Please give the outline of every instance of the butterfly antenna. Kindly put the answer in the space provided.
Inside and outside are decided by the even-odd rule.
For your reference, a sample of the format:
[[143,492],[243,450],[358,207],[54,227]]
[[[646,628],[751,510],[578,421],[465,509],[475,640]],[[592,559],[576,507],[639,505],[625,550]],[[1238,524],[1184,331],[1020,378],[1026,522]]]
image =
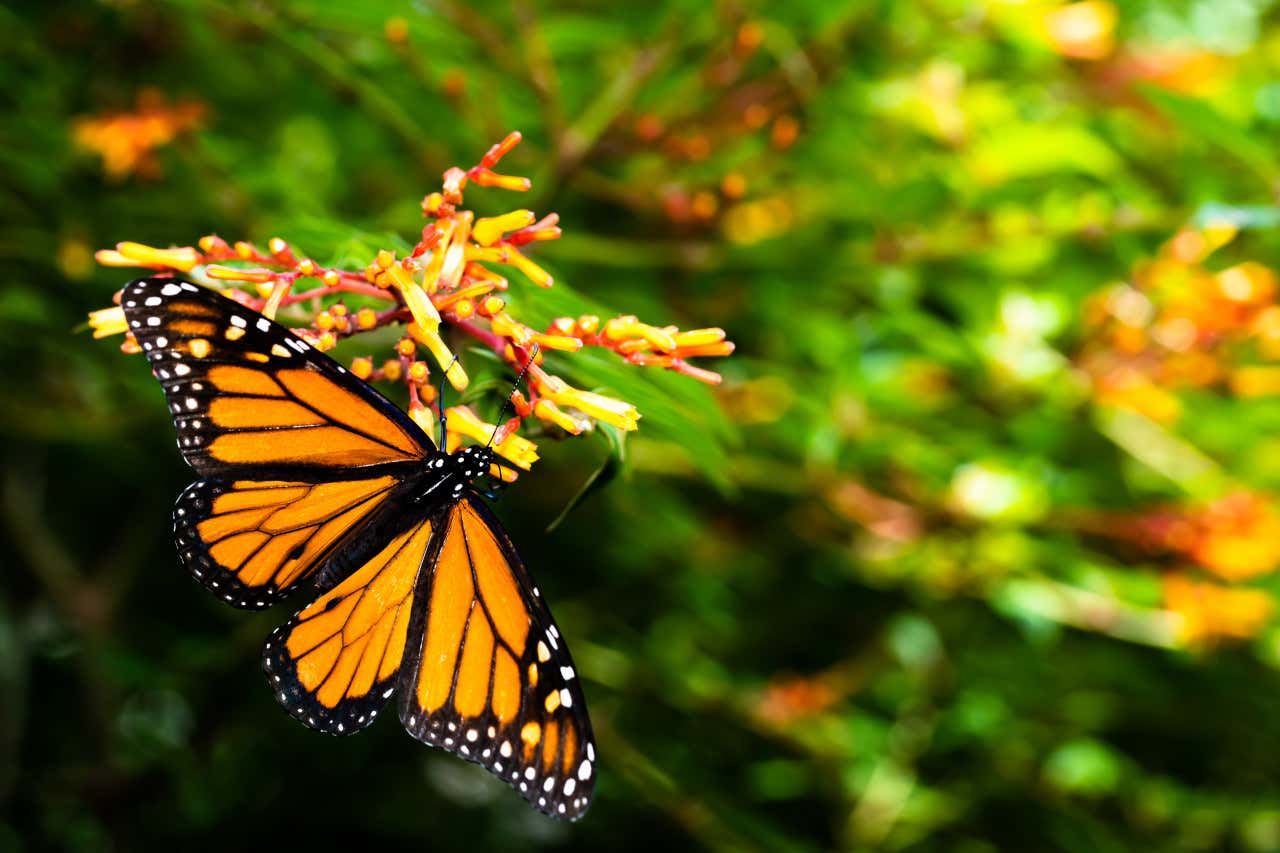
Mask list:
[[539,345],[535,343],[531,346],[529,358],[521,369],[510,392],[506,395],[506,399],[495,423],[495,428],[486,447],[491,447],[503,420],[503,416],[511,405],[511,397],[519,387],[530,367],[533,364],[539,350]]
[[443,402],[445,382],[448,373],[458,361],[458,355],[454,354],[453,358],[442,374],[441,380],[438,384],[437,400],[439,417],[440,429],[439,449],[444,453],[446,450],[446,420]]

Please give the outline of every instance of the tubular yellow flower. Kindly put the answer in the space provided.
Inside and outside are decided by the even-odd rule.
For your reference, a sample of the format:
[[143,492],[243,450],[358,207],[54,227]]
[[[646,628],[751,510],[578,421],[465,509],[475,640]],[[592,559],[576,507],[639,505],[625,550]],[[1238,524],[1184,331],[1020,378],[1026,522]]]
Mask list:
[[114,253],[107,250],[98,252],[95,256],[99,262],[109,266],[130,266],[160,269],[171,269],[187,273],[200,262],[201,258],[198,252],[192,247],[186,247],[167,249],[159,249],[138,243],[130,242],[119,242]]
[[128,328],[126,319],[122,308],[118,306],[92,311],[89,315],[89,324],[93,331],[94,339],[127,332]]
[[437,435],[438,423],[434,412],[430,407],[419,405],[417,406],[411,406],[409,412],[410,416],[419,427],[429,436],[435,440]]
[[288,292],[291,288],[292,282],[289,278],[278,278],[275,282],[266,303],[260,312],[270,319],[274,320],[282,299]]
[[637,317],[630,315],[624,315],[609,320],[604,326],[603,337],[611,341],[619,341],[629,338],[641,338],[647,341],[655,348],[664,352],[669,352],[677,348],[677,344],[671,332],[638,321]]
[[[464,436],[483,446],[488,445],[499,426],[482,421],[469,406],[455,406],[446,411],[449,432]],[[538,457],[536,445],[532,441],[512,433],[494,446],[494,450],[513,464],[525,470],[529,470]]]
[[205,274],[210,278],[217,280],[240,281],[256,283],[264,283],[273,281],[277,276],[273,271],[264,269],[246,269],[234,268],[217,265],[210,265],[205,267]]
[[400,292],[418,327],[434,334],[438,331],[441,320],[440,315],[422,287],[415,282],[409,272],[396,263],[387,269],[387,274]]
[[494,332],[510,339],[517,345],[523,347],[530,343],[533,334],[531,330],[513,319],[505,312],[499,312],[490,317],[490,322]]
[[524,228],[536,222],[536,216],[532,210],[522,210],[513,211],[496,217],[478,219],[472,230],[472,238],[482,246],[491,246],[502,238],[504,234]]
[[558,405],[577,409],[587,415],[626,431],[638,429],[639,412],[634,405],[602,395],[574,388],[558,377],[544,374],[540,379],[542,395]]
[[554,279],[549,273],[515,248],[507,248],[508,258],[507,262],[514,266],[522,272],[532,281],[541,287],[548,288],[553,285]]
[[533,414],[540,419],[556,424],[569,433],[577,435],[588,429],[590,425],[585,418],[576,418],[565,412],[549,399],[543,398],[537,402],[533,408]]
[[441,260],[438,277],[435,281],[435,290],[442,289],[451,290],[457,286],[466,265],[465,251],[471,232],[472,213],[466,212],[455,217],[454,224],[449,241],[438,250],[438,256]]
[[531,341],[537,343],[544,349],[548,349],[569,352],[578,352],[583,346],[583,342],[578,338],[560,335],[540,334],[535,333],[530,336]]
[[675,333],[673,337],[676,348],[697,347],[721,342],[725,340],[726,334],[722,328],[708,328]]
[[440,336],[437,330],[426,331],[416,323],[411,323],[408,327],[409,334],[417,341],[430,351],[442,369],[446,370],[446,376],[453,387],[460,391],[466,388],[469,383],[469,379],[460,362],[454,360],[454,355]]

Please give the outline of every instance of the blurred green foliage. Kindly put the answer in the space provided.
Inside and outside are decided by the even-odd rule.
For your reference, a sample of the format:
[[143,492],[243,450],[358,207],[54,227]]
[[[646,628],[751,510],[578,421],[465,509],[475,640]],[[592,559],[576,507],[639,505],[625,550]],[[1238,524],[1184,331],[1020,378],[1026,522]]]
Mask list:
[[[1092,313],[1133,291],[1158,308],[1242,261],[1277,264],[1280,216],[1280,30],[1271,0],[1140,0],[1076,4],[1014,3],[571,4],[176,2],[15,4],[0,8],[0,271],[0,515],[0,848],[83,850],[263,844],[595,849],[1280,850],[1280,633],[1272,623],[1275,555],[1237,572],[1241,552],[1269,544],[1280,476],[1280,406],[1258,388],[1266,353],[1210,351],[1197,383],[1154,372],[1118,390],[1086,355],[1117,350]],[[577,359],[573,379],[629,398],[645,415],[618,476],[545,530],[613,451],[607,440],[542,441],[543,461],[498,506],[575,649],[600,741],[600,788],[591,814],[571,827],[542,818],[481,770],[417,744],[390,722],[338,741],[307,731],[278,710],[256,665],[262,639],[287,615],[223,609],[178,568],[169,535],[169,504],[191,477],[176,452],[160,391],[140,360],[75,330],[130,274],[93,265],[92,252],[121,240],[182,246],[213,230],[230,239],[286,238],[311,254],[359,264],[420,228],[418,202],[450,164],[466,165],[513,128],[526,134],[507,170],[535,177],[527,207],[560,213],[565,238],[537,249],[559,284],[545,293],[514,279],[509,299],[531,324],[588,304],[682,327],[723,326],[739,347],[714,395],[686,378],[622,368],[610,355]],[[201,122],[114,177],[74,136],[79,118],[134,109],[143,90],[205,106]],[[1134,271],[1227,222],[1240,231],[1214,253],[1196,257],[1137,281]],[[1241,535],[1214,539],[1227,497],[1249,494]],[[510,193],[469,193],[482,215],[509,209]],[[1167,522],[1199,540],[1149,534]],[[1211,310],[1191,317],[1195,331],[1219,322]]]

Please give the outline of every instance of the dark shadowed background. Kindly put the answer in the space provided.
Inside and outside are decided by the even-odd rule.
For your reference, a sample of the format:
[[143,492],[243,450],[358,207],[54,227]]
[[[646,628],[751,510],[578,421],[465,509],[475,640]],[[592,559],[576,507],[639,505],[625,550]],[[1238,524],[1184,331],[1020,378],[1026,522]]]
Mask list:
[[[1280,315],[1275,268],[1280,262],[1280,26],[1271,0],[861,3],[407,3],[179,2],[21,3],[0,7],[0,563],[0,848],[35,850],[233,849],[252,843],[291,847],[795,850],[1280,850],[1280,583]],[[600,786],[592,812],[575,826],[547,820],[478,768],[414,742],[390,719],[346,740],[311,733],[279,710],[260,674],[259,647],[289,608],[254,615],[222,607],[176,564],[169,505],[192,475],[179,458],[160,391],[143,362],[83,325],[133,273],[96,266],[92,253],[125,240],[182,247],[213,231],[230,240],[284,237],[315,258],[365,264],[386,233],[416,238],[420,201],[450,165],[469,165],[512,129],[526,136],[501,169],[535,179],[528,197],[481,189],[467,195],[483,214],[521,206],[560,214],[565,237],[535,250],[559,283],[546,292],[513,275],[511,310],[539,321],[586,301],[660,325],[724,327],[738,346],[717,389],[601,359],[600,391],[634,398],[644,417],[616,477],[548,533],[545,529],[613,450],[603,434],[539,444],[544,458],[498,505],[573,648],[598,730]]]

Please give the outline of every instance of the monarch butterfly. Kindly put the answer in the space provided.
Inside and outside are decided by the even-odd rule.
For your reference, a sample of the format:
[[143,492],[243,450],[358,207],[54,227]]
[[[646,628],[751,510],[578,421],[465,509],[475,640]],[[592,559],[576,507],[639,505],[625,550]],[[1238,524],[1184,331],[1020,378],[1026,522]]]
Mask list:
[[473,484],[495,458],[487,447],[446,453],[392,402],[282,326],[216,292],[177,278],[157,277],[133,280],[122,291],[121,302],[128,324],[165,391],[184,458],[200,477],[181,494],[174,509],[174,535],[181,560],[197,580],[232,606],[258,610],[306,587],[315,597],[269,637],[263,653],[264,669],[277,700],[305,725],[335,735],[351,734],[371,724],[396,692],[401,723],[413,737],[479,764],[515,788],[536,808],[553,817],[576,820],[586,812],[594,791],[595,747],[582,691],[567,647],[513,545]]

